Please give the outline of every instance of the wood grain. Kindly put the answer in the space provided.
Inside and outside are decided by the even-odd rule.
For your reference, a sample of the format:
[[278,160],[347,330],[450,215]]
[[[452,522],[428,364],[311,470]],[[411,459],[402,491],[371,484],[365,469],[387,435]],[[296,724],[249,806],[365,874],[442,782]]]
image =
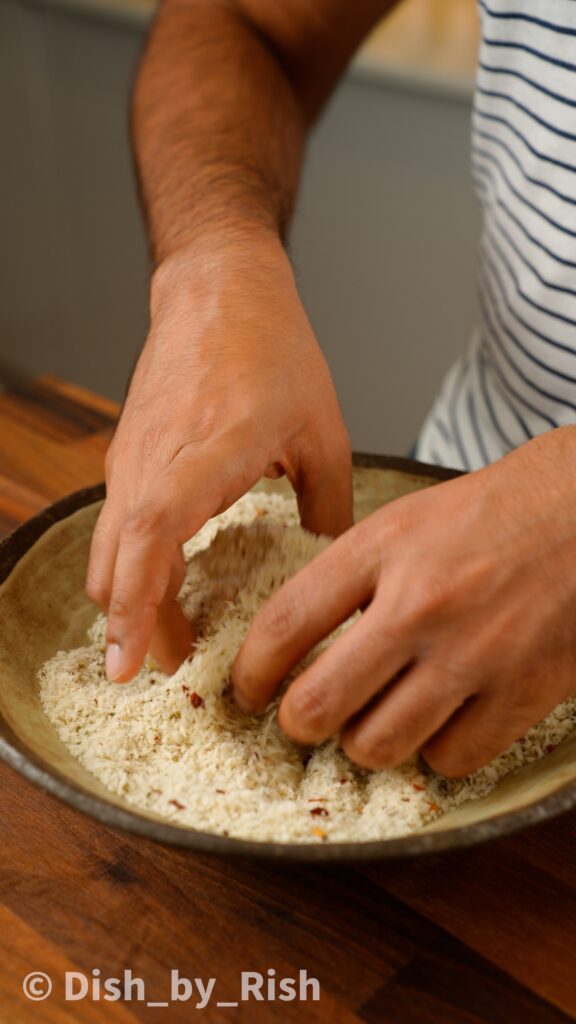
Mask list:
[[[63,984],[64,972],[101,970],[103,976],[117,976],[126,968],[145,980],[149,1000],[162,1000],[168,993],[171,968],[189,977],[217,977],[217,1000],[238,999],[240,971],[276,969],[278,976],[295,976],[302,967],[321,982],[319,1003],[245,1003],[234,1009],[211,1005],[201,1013],[208,1022],[311,1022],[417,1024],[538,1024],[576,1020],[574,937],[576,933],[576,870],[573,859],[576,819],[574,813],[535,829],[478,848],[425,859],[352,868],[271,867],[247,862],[226,862],[164,847],[102,827],[38,790],[4,765],[0,765],[0,1024],[95,1022],[188,1022],[194,1019],[194,1005],[174,1002],[170,1008],[151,1008],[142,1003],[65,1002]],[[104,454],[118,408],[72,386],[44,378],[0,396],[0,523],[4,531],[62,494],[102,479]],[[44,970],[55,978],[53,995],[44,1003],[28,1003],[20,990],[23,977],[32,970]]]
[[44,376],[33,381],[14,384],[0,396],[0,530],[4,535],[15,526],[62,495],[97,482],[103,478],[103,461],[119,411],[117,404],[98,397],[77,386]]

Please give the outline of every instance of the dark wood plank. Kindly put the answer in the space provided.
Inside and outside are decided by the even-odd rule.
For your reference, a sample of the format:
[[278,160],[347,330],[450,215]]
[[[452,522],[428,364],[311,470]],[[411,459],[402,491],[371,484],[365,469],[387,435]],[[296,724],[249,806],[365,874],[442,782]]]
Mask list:
[[461,941],[496,965],[503,965],[510,975],[576,1019],[576,958],[570,936],[576,935],[576,873],[572,864],[576,838],[576,815],[569,814],[520,835],[507,837],[482,847],[395,865],[388,870],[376,867],[365,869],[371,879],[444,928]]
[[113,427],[117,418],[117,405],[104,399],[96,400],[89,393],[75,386],[65,385],[51,377],[45,376],[35,380],[23,381],[12,387],[2,395],[2,413],[14,422],[25,425],[44,438],[56,441],[68,441]]
[[117,404],[97,397],[76,386],[44,377],[35,382],[20,382],[0,395],[0,529],[2,536],[21,522],[64,494],[102,480],[104,456],[113,432],[119,409]]
[[440,934],[433,948],[427,948],[417,955],[387,984],[377,991],[360,1011],[360,1018],[368,1024],[379,1024],[384,1020],[401,1021],[405,1024],[506,1024],[512,1021],[525,1021],[531,1024],[559,1024],[571,1021],[571,1017],[550,1006],[545,1000],[535,999],[532,993],[521,985],[513,985],[506,974],[444,934]]

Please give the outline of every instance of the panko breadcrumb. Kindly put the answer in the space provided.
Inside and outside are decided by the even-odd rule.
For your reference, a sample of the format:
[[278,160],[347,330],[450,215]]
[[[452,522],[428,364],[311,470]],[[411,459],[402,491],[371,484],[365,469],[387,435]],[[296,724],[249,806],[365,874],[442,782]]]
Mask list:
[[[415,759],[397,768],[371,772],[356,766],[339,748],[336,738],[316,748],[303,748],[290,741],[277,726],[278,696],[261,718],[240,713],[230,695],[228,682],[231,667],[255,613],[268,596],[330,543],[300,529],[295,500],[264,493],[247,495],[222,514],[213,518],[185,547],[186,575],[179,597],[186,615],[200,624],[194,654],[169,678],[148,660],[132,684],[121,685],[108,682],[104,671],[106,618],[98,616],[82,648],[56,654],[39,672],[40,696],[45,713],[72,754],[111,791],[136,808],[193,829],[261,841],[312,843],[384,839],[414,832],[463,801],[487,794],[502,776],[550,752],[576,725],[576,699],[568,700],[486,768],[456,783],[436,776]],[[289,678],[310,661],[329,640],[318,646]],[[356,615],[341,626],[339,632],[353,624]]]

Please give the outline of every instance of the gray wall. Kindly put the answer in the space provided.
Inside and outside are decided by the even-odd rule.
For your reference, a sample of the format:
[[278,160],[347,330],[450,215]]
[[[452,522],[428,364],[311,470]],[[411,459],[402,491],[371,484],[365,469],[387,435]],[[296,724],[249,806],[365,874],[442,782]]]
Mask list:
[[[468,173],[469,100],[461,96],[352,72],[340,87],[310,146],[293,241],[293,257],[306,304],[333,371],[354,446],[363,450],[403,452],[410,446],[443,372],[465,342],[474,316],[474,271],[477,216]],[[54,372],[115,398],[122,395],[125,378],[146,332],[146,246],[137,208],[127,135],[127,95],[143,37],[145,19],[125,21],[10,0],[0,0],[0,124],[2,143],[0,170],[0,358],[26,373]]]
[[3,241],[0,280],[0,349],[2,357],[26,372],[54,372],[115,398],[122,394],[123,383],[144,335],[147,316],[147,258],[133,182],[127,130],[127,96],[143,35],[130,27],[9,0],[0,0],[0,117],[2,148],[0,167],[0,233]]

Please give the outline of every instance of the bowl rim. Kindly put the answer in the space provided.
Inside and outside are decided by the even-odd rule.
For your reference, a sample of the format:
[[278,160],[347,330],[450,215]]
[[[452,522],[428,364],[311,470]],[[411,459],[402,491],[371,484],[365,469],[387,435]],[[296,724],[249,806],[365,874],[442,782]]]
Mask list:
[[[566,812],[576,806],[576,781],[566,783],[553,792],[517,810],[507,811],[486,820],[439,831],[414,833],[389,839],[353,842],[307,843],[288,843],[250,840],[199,831],[146,817],[137,811],[124,808],[90,792],[52,768],[47,767],[23,745],[5,722],[6,736],[0,736],[0,759],[36,786],[103,824],[166,845],[190,849],[197,852],[262,860],[347,863],[393,859],[437,853],[451,849],[464,848],[503,836]],[[23,556],[50,527],[79,510],[105,498],[105,483],[100,483],[76,491],[56,501],[16,528],[0,541],[0,585],[4,582]],[[463,475],[461,471],[436,466],[409,458],[354,453],[354,466],[398,470],[415,476],[430,477],[439,482]]]

